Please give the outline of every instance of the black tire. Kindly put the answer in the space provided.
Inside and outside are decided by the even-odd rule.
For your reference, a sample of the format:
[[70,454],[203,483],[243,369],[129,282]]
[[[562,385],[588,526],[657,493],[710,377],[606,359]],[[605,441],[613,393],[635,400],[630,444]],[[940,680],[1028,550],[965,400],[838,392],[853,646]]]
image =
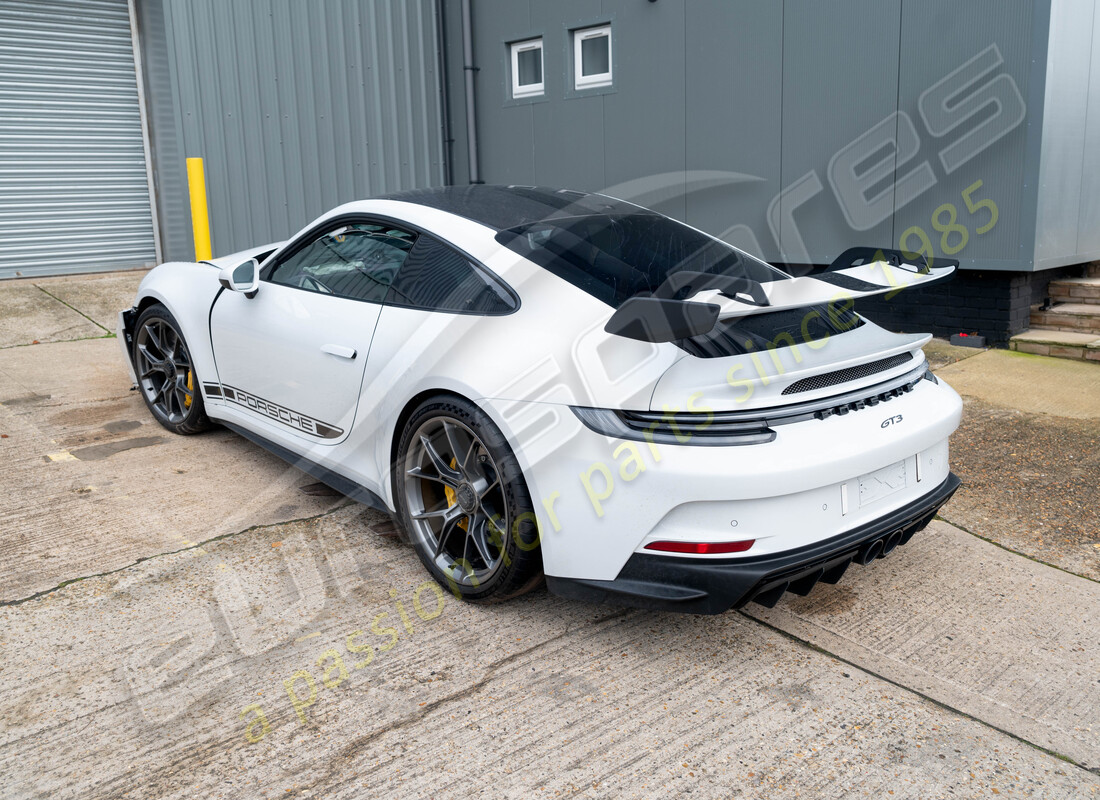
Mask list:
[[175,319],[165,307],[158,303],[148,307],[140,314],[134,327],[132,357],[139,390],[149,410],[161,425],[172,432],[182,435],[197,434],[213,426],[206,414],[198,376],[194,368],[187,344]]
[[[502,602],[533,590],[543,582],[541,551],[533,504],[518,461],[501,432],[484,412],[463,398],[442,396],[425,401],[411,414],[401,434],[394,472],[394,488],[399,522],[424,565],[439,584],[465,601],[485,603]],[[425,436],[432,445],[430,452],[423,442]]]

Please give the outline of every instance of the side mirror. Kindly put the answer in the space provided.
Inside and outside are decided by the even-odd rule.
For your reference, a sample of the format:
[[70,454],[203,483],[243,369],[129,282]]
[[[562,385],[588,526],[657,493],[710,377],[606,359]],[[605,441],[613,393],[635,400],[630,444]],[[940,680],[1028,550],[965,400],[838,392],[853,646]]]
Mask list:
[[650,297],[633,297],[624,302],[605,325],[605,332],[647,342],[667,342],[705,334],[711,331],[717,322],[720,306],[715,304]]
[[249,298],[254,297],[259,287],[259,262],[254,258],[233,267],[224,267],[219,274],[219,282],[221,286],[232,291],[243,292]]

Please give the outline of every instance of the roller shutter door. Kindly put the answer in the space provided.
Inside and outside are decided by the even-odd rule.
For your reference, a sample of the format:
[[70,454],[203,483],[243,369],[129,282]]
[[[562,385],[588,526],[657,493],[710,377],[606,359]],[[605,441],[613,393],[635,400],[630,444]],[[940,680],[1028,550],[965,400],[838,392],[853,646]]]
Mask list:
[[0,0],[0,278],[122,269],[151,264],[155,261],[154,235],[140,106],[127,0]]

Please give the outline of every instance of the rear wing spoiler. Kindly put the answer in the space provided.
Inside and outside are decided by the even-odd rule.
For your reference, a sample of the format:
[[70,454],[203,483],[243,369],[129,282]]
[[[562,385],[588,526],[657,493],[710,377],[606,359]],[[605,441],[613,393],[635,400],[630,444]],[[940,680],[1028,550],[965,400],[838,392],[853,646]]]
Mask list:
[[959,266],[958,260],[937,259],[932,266],[922,255],[878,248],[854,247],[841,254],[824,271],[807,276],[761,283],[744,278],[693,272],[673,273],[652,296],[631,298],[622,304],[605,325],[606,332],[648,342],[671,341],[709,333],[720,320],[885,294],[895,294],[905,289],[923,286],[951,277]]
[[764,285],[769,305],[763,308],[740,298],[720,298],[719,320],[758,313],[879,295],[896,293],[906,289],[927,285],[952,276],[960,263],[956,260],[941,260],[932,267],[922,255],[904,254],[900,251],[857,247],[845,251],[823,272],[785,281],[776,281]]

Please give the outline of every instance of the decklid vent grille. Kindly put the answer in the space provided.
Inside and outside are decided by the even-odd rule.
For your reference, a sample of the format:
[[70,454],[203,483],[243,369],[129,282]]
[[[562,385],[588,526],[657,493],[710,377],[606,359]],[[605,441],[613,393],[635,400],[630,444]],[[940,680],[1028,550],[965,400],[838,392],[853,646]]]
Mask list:
[[859,379],[906,364],[913,359],[912,352],[906,352],[879,360],[805,378],[793,383],[780,393],[784,395],[816,390]]

